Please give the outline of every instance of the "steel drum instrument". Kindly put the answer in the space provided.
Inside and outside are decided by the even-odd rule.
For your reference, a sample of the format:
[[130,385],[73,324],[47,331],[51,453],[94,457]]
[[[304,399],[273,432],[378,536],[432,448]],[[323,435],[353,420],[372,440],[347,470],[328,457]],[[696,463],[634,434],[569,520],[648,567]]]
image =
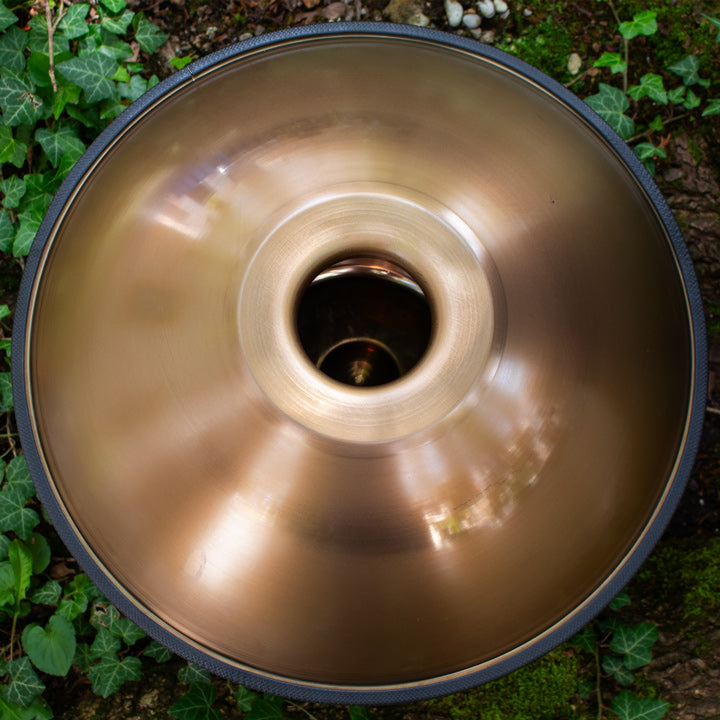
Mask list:
[[53,203],[28,258],[17,314],[13,352],[17,415],[24,450],[42,501],[64,542],[108,599],[157,640],[211,671],[255,688],[295,698],[350,703],[404,702],[464,689],[510,672],[571,636],[616,595],[656,543],[682,493],[696,451],[704,409],[705,355],[701,301],[689,256],[667,205],[633,153],[587,106],[540,72],[490,47],[432,30],[363,23],[295,29],[256,38],[188,66],[147,93],[110,126],[77,164]]

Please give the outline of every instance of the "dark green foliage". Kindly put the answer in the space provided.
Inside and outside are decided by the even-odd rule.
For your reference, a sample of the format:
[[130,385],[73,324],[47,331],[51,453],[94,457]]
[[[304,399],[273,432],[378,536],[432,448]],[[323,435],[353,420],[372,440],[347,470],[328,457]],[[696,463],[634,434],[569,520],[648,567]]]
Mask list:
[[[145,78],[143,64],[138,62],[130,43],[133,39],[143,51],[152,53],[168,38],[141,14],[127,9],[125,0],[100,3],[90,14],[91,3],[80,2],[69,6],[51,4],[50,12],[34,14],[25,25],[19,25],[19,18],[4,5],[0,4],[0,91],[0,160],[3,164],[0,188],[3,197],[0,212],[0,249],[21,258],[26,255],[52,198],[62,180],[105,124],[158,81],[156,77]],[[22,4],[17,9],[21,15],[25,10]],[[4,405],[9,406],[3,391]]]

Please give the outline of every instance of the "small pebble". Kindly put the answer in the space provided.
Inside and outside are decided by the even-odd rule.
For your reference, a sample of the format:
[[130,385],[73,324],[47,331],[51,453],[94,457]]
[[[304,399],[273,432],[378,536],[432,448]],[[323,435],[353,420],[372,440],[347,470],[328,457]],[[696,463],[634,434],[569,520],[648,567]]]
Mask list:
[[502,14],[508,11],[508,7],[507,3],[502,0],[493,0],[493,3],[495,10],[498,14]]
[[476,4],[481,15],[486,18],[491,19],[495,14],[495,8],[491,0],[479,0]]
[[480,27],[481,21],[481,17],[474,12],[468,12],[463,16],[462,21],[463,25],[470,29],[475,29]]
[[567,63],[567,68],[571,75],[577,75],[582,65],[582,61],[580,55],[577,53],[573,53],[569,55]]
[[527,18],[528,17],[532,16],[532,10],[528,8],[524,8],[522,12],[523,16]]
[[445,0],[444,6],[449,26],[454,27],[459,26],[463,18],[464,9],[458,0]]

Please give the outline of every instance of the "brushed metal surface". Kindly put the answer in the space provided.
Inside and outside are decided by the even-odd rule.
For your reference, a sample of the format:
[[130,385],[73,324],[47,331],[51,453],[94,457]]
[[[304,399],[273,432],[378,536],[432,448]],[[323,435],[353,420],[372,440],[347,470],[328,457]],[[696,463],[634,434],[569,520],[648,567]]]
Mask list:
[[[37,440],[53,490],[85,546],[125,595],[177,635],[215,657],[258,673],[312,684],[373,687],[429,682],[506,658],[566,620],[612,576],[648,526],[671,480],[684,442],[693,377],[692,339],[682,278],[664,230],[640,185],[596,131],[541,87],[489,60],[415,39],[361,36],[288,42],[228,60],[149,108],[114,139],[60,215],[39,265],[28,318],[26,382]],[[360,257],[395,263],[424,291],[434,320],[428,348],[414,367],[393,383],[353,388],[323,375],[303,350],[296,327],[298,300],[313,278],[339,261]]]

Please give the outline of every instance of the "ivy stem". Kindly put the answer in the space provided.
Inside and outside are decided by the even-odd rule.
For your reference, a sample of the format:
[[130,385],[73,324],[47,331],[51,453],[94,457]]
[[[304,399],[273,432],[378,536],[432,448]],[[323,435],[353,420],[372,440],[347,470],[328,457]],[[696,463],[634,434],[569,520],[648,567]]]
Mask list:
[[19,615],[19,610],[20,600],[18,600],[16,604],[15,612],[13,614],[12,624],[11,628],[10,639],[10,647],[9,660],[12,660],[14,656],[14,648],[16,627],[17,623],[17,619]]
[[[689,113],[683,113],[663,121],[663,127],[669,124],[686,118],[692,115]],[[650,136],[651,130],[644,131],[633,136],[626,141],[629,144],[641,138],[646,137],[650,140]]]
[[[627,39],[623,37],[624,59],[625,67],[623,73],[623,92],[627,95],[628,81],[628,72],[629,50],[629,43]],[[618,27],[621,25],[621,21],[614,4],[613,0],[608,0],[608,4],[611,10]]]
[[64,7],[62,2],[60,2],[57,16],[53,22],[50,4],[50,0],[45,0],[45,13],[48,35],[49,70],[48,71],[54,93],[58,90],[55,74],[53,42],[54,34],[64,14]]
[[45,5],[45,12],[48,34],[49,67],[48,72],[54,92],[58,90],[54,69],[54,58],[53,39],[54,31],[53,33],[51,10],[49,0],[46,0]]

